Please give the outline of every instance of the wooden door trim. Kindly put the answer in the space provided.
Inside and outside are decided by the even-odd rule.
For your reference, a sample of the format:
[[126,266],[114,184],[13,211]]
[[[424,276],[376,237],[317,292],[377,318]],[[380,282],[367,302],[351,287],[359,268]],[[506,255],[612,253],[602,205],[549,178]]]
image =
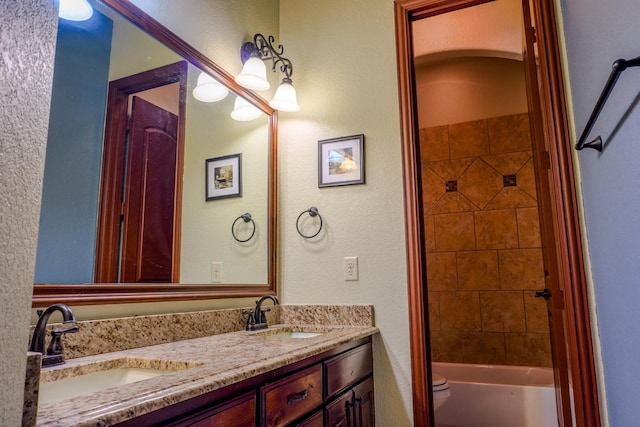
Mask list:
[[[180,84],[179,94],[180,98],[177,136],[176,171],[175,188],[173,242],[179,241],[181,234],[181,220],[182,190],[181,179],[183,168],[187,72],[187,61],[179,62],[113,81],[109,83],[103,155],[103,167],[101,175],[101,196],[99,204],[95,269],[94,281],[98,283],[117,283],[117,274],[121,204],[121,192],[124,175],[124,164],[120,161],[124,157],[126,135],[128,123],[128,95],[176,82]],[[173,244],[172,277],[177,279],[179,275],[180,252]]]
[[[567,321],[567,342],[575,400],[584,403],[576,406],[577,419],[584,420],[586,426],[600,426],[599,407],[584,264],[570,141],[565,103],[563,80],[554,7],[551,1],[541,0],[534,5],[538,28],[538,45],[541,50],[542,64],[541,92],[548,94],[542,102],[541,107],[549,121],[544,125],[549,146],[554,217],[558,242],[557,249]],[[394,0],[395,14],[404,189],[407,260],[408,300],[410,330],[414,425],[434,426],[432,409],[431,366],[427,297],[423,286],[426,282],[426,264],[423,260],[424,246],[424,232],[421,220],[423,213],[420,201],[421,182],[417,179],[419,163],[416,137],[418,132],[413,63],[413,45],[411,35],[411,22],[424,17],[482,3],[476,0]]]

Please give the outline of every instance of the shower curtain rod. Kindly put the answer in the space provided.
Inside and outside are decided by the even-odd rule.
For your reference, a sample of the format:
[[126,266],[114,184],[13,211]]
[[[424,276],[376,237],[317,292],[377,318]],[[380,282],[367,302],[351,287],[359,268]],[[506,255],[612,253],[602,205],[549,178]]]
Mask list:
[[576,150],[581,150],[586,147],[595,149],[600,152],[602,152],[603,144],[601,136],[598,136],[590,142],[585,142],[591,130],[619,77],[622,72],[628,68],[640,66],[640,57],[628,60],[620,59],[613,62],[612,71],[607,81],[592,113],[578,142],[575,146]]

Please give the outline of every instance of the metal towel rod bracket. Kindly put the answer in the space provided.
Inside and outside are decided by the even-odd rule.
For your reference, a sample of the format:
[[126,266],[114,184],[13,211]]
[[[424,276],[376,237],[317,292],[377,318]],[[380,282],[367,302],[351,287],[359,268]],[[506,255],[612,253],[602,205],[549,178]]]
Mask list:
[[576,150],[581,150],[586,147],[602,152],[603,144],[601,136],[598,136],[590,142],[585,142],[591,130],[619,77],[622,72],[628,68],[640,66],[640,57],[628,60],[622,59],[615,60],[612,65],[612,70],[610,75],[591,115],[579,140],[575,146]]

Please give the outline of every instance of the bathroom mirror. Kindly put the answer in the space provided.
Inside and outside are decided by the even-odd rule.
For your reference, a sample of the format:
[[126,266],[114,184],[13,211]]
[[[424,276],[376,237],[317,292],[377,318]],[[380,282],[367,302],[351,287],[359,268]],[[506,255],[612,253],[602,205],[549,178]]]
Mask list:
[[[90,1],[95,11],[90,20],[79,22],[60,20],[44,181],[33,303],[35,307],[57,302],[85,304],[256,296],[275,292],[276,214],[276,165],[277,115],[262,98],[236,84],[231,75],[127,0]],[[225,86],[230,94],[216,102],[204,102],[194,96],[194,88],[206,77]],[[239,96],[259,112],[260,117],[251,121],[235,121],[230,115]],[[147,121],[161,115],[170,128],[150,133]],[[252,220],[237,219],[249,212]],[[136,169],[134,159],[141,159]],[[139,133],[141,144],[135,142]]]

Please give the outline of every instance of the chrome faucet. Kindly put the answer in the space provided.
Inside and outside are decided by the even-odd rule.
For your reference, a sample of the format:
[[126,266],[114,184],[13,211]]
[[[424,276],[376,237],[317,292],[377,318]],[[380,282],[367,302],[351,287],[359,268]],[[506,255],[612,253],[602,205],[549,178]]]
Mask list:
[[261,307],[263,303],[266,299],[270,299],[273,301],[274,305],[278,305],[279,303],[278,299],[272,295],[266,295],[259,299],[261,300],[256,301],[256,308],[252,311],[246,311],[243,313],[248,314],[247,324],[245,330],[248,331],[255,331],[259,330],[266,329],[268,326],[265,313],[271,310],[269,309],[263,310]]
[[45,355],[44,347],[47,323],[52,313],[56,311],[61,311],[63,318],[63,323],[74,323],[76,320],[70,308],[66,304],[60,303],[52,305],[42,312],[39,312],[39,318],[35,327],[31,342],[29,347],[29,351],[43,353],[42,366],[50,366],[64,363],[64,359],[63,346],[61,340],[62,334],[77,332],[78,326],[74,325],[66,329],[54,329],[51,333],[51,340]]

